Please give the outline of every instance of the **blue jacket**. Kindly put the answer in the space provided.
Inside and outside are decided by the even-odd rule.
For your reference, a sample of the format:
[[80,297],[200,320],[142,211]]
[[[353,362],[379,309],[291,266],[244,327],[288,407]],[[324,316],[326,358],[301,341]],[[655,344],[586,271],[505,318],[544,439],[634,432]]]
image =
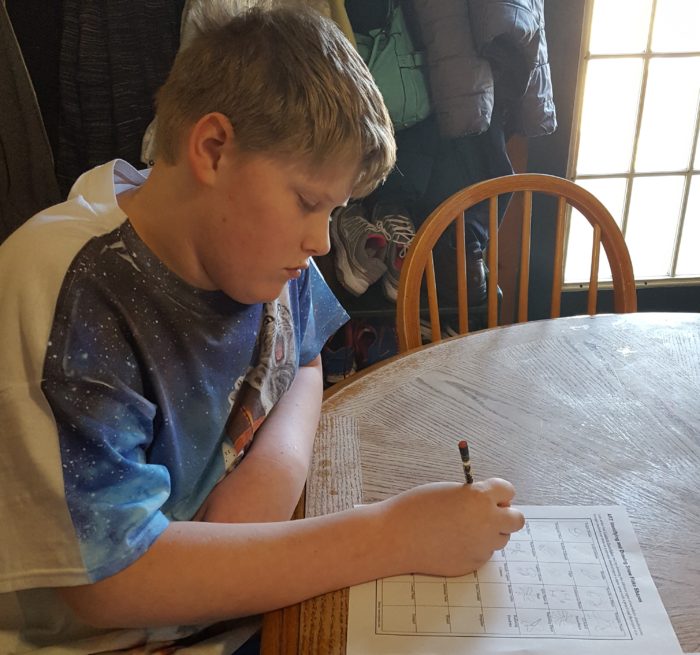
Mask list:
[[442,136],[450,138],[483,133],[489,128],[495,104],[500,105],[507,133],[515,132],[529,137],[551,134],[557,127],[544,26],[543,0],[412,0],[417,22],[428,59],[431,100]]

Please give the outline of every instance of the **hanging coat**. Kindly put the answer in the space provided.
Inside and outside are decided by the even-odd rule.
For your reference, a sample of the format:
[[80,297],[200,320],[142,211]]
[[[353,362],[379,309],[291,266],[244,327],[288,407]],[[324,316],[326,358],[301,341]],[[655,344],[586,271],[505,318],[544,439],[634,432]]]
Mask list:
[[484,133],[490,125],[495,101],[500,105],[507,133],[518,133],[529,137],[550,134],[557,128],[545,34],[543,0],[412,0],[428,59],[431,100],[442,137],[451,138]]

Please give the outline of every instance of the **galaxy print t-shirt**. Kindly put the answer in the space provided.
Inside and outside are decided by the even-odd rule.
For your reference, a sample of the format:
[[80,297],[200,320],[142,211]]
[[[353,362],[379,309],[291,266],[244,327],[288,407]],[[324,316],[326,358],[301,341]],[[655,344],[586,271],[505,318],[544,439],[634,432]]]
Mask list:
[[[242,305],[220,292],[195,289],[170,272],[147,248],[116,204],[115,193],[139,183],[139,173],[123,162],[113,162],[81,177],[67,202],[32,219],[0,251],[0,276],[14,276],[0,293],[3,304],[0,397],[0,458],[6,467],[0,485],[0,521],[15,528],[2,536],[0,564],[0,610],[22,614],[19,601],[8,605],[8,592],[96,581],[119,571],[141,556],[172,520],[190,520],[217,482],[241,460],[268,413],[291,384],[299,366],[313,361],[330,335],[348,319],[313,264],[299,279],[290,281],[276,302]],[[31,252],[32,266],[23,264],[20,251]]]
[[[177,278],[150,253],[127,221],[112,232],[89,241],[70,266],[60,294],[46,354],[42,388],[56,419],[67,503],[90,580],[112,575],[141,554],[171,520],[190,520],[218,480],[241,459],[266,415],[293,381],[298,366],[312,360],[321,349],[315,329],[307,330],[315,290],[318,304],[323,304],[322,282],[313,267],[296,280],[291,280],[276,302],[243,306],[221,292],[196,290]],[[303,337],[314,334],[310,343]]]

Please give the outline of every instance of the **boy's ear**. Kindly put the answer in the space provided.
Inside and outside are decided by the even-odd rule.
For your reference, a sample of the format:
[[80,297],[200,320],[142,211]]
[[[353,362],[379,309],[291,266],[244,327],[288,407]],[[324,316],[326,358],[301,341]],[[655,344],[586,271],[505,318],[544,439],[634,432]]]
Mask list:
[[187,153],[191,169],[197,180],[203,184],[210,185],[214,183],[226,150],[230,148],[233,142],[233,128],[228,118],[220,112],[211,112],[201,117],[194,125],[190,131],[189,135]]

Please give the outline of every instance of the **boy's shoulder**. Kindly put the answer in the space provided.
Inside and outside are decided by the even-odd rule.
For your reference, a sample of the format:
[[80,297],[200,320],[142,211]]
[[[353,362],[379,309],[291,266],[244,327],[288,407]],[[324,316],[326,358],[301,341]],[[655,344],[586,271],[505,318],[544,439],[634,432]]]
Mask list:
[[121,179],[139,173],[126,163],[116,160],[90,170],[78,179],[67,200],[37,213],[10,235],[0,247],[0,304],[3,308],[0,318],[0,333],[7,337],[21,331],[25,338],[36,344],[46,344],[57,301],[69,268],[82,248],[92,239],[110,233],[127,218],[117,205],[115,192]]
[[125,185],[136,186],[145,180],[144,176],[128,164],[120,160],[114,160],[85,172],[75,183],[67,199],[63,202],[40,211],[25,222],[0,245],[0,275],[7,281],[14,280],[26,288],[30,279],[44,280],[49,286],[53,280],[60,284],[61,272],[65,272],[76,255],[89,240],[113,230],[127,218],[118,205],[115,197],[119,187]]

